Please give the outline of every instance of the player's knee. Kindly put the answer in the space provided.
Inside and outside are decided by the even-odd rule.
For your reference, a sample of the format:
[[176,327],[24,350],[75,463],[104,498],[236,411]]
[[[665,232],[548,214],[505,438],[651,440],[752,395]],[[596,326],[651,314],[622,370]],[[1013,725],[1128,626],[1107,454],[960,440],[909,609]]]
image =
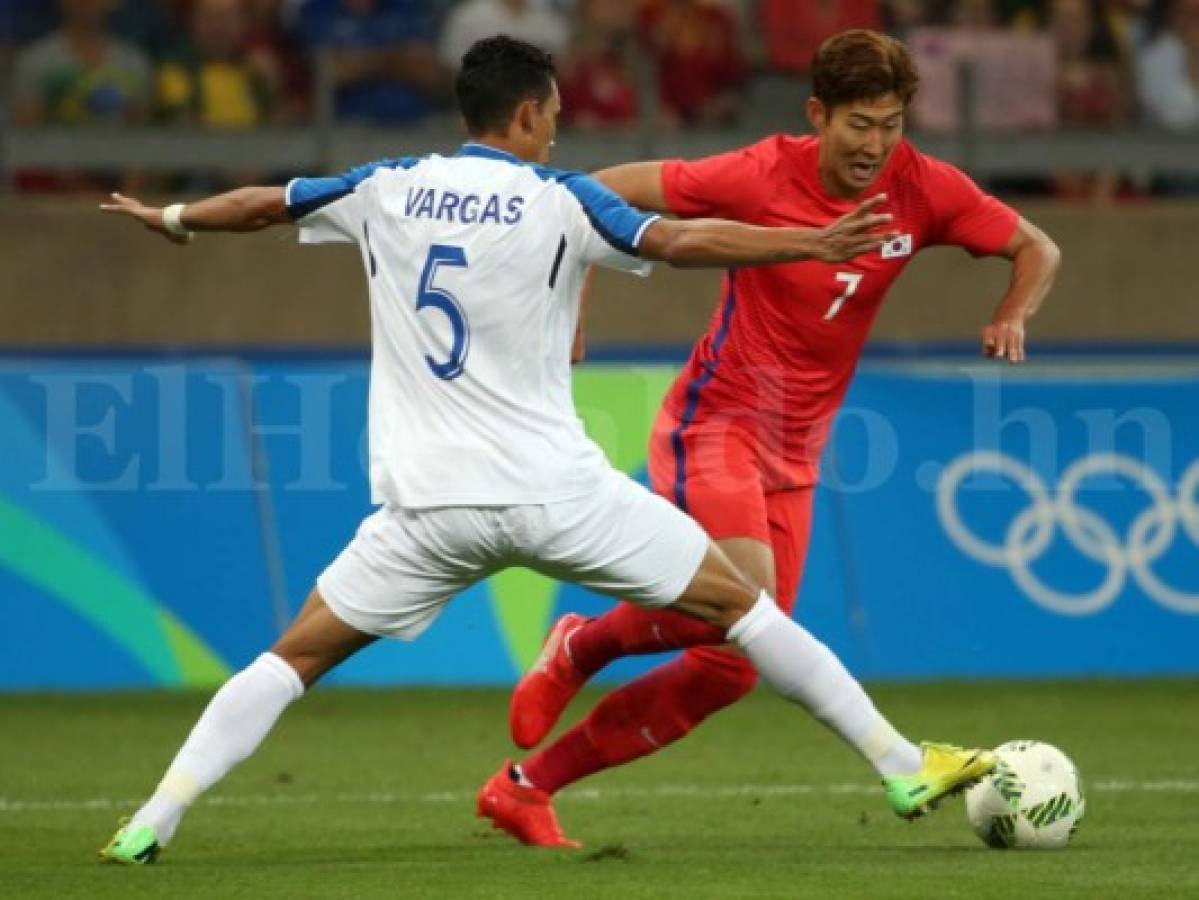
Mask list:
[[326,658],[322,653],[304,652],[281,643],[272,648],[271,653],[281,659],[296,672],[306,689],[310,688],[327,672],[335,665],[335,661]]
[[739,582],[729,584],[726,590],[721,591],[715,602],[712,623],[726,632],[739,620],[753,608],[759,594],[746,583]]
[[752,608],[760,592],[730,561],[717,545],[713,544],[691,583],[675,604],[677,610],[701,619],[725,632]]
[[757,591],[765,591],[774,597],[776,590],[776,573],[773,549],[757,539],[741,538],[721,540],[717,543],[735,570]]

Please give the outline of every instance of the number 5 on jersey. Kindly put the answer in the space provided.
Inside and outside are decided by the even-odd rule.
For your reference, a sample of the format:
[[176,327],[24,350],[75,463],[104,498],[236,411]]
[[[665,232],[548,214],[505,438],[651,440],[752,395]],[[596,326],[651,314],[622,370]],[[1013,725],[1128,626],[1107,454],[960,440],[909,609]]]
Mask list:
[[458,246],[434,244],[430,248],[418,286],[416,306],[417,311],[430,307],[440,310],[450,322],[452,333],[452,342],[449,358],[439,363],[426,353],[425,361],[435,376],[444,380],[452,380],[463,373],[465,361],[469,350],[470,334],[464,312],[454,295],[434,284],[440,266],[466,268],[468,264],[463,247]]
[[847,300],[855,293],[863,277],[860,273],[837,272],[835,276],[836,280],[846,285],[845,289],[833,302],[823,318],[827,321],[833,319]]

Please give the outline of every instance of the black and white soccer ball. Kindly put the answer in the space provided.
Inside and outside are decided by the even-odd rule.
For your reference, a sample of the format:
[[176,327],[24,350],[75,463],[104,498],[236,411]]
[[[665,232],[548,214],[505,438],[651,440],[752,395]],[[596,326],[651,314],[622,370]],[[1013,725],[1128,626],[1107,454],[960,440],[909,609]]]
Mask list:
[[995,749],[998,762],[996,770],[966,791],[966,810],[971,826],[983,842],[994,848],[1058,849],[1067,846],[1084,815],[1086,806],[1081,779],[1072,761],[1060,750],[1046,743],[1029,740],[1017,740],[1006,743]]

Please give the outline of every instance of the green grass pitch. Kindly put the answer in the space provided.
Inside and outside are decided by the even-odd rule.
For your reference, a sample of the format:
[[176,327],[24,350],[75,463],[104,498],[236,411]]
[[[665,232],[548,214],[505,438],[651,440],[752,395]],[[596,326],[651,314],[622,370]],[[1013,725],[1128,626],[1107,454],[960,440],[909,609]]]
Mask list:
[[876,686],[873,694],[897,724],[913,736],[994,744],[1026,736],[1055,743],[1072,755],[1086,778],[1089,811],[1073,847],[1061,852],[992,851],[982,847],[966,825],[961,798],[946,804],[931,818],[908,824],[890,815],[865,765],[817,725],[764,690],[709,722],[686,741],[646,761],[593,778],[557,804],[566,831],[587,843],[584,852],[537,851],[522,847],[473,818],[473,792],[511,751],[506,736],[506,692],[478,690],[318,691],[290,710],[261,751],[194,808],[156,867],[129,869],[95,863],[95,852],[136,799],[150,790],[206,700],[197,695],[0,696],[0,896],[19,898],[369,898],[674,898],[1082,898],[1199,897],[1199,681],[1180,681]]

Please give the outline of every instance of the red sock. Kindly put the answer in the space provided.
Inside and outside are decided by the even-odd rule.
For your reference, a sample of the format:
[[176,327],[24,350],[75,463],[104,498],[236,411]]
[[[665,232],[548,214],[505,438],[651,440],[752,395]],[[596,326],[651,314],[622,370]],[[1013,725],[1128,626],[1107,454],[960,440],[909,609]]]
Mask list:
[[758,676],[748,660],[723,651],[707,649],[691,651],[655,669],[603,698],[584,721],[573,727],[552,744],[521,763],[522,773],[533,785],[551,794],[570,784],[603,769],[620,765],[650,754],[685,736],[709,715],[737,701],[752,689]]
[[623,601],[600,617],[590,620],[572,632],[566,645],[572,662],[579,673],[588,678],[614,660],[625,656],[649,654],[703,645],[722,644],[727,639],[723,631],[688,615],[670,610],[647,610]]

